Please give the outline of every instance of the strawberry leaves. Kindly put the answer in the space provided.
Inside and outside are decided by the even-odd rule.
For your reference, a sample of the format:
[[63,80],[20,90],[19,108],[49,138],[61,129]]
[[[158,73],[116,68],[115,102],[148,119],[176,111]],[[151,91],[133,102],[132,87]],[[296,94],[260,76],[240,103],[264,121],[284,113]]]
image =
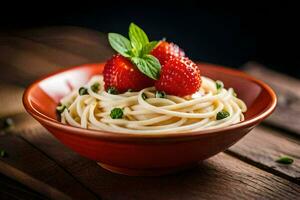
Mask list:
[[116,33],[109,33],[108,36],[109,42],[113,49],[119,53],[123,56],[126,57],[130,57],[130,53],[129,55],[128,50],[132,48],[131,45],[130,41],[128,39],[121,35]]
[[132,47],[141,50],[142,48],[142,47],[149,43],[149,40],[147,36],[143,30],[133,23],[131,23],[129,27],[129,36],[131,43]]
[[133,57],[131,60],[143,74],[145,74],[149,77],[155,80],[157,80],[159,77],[160,69],[161,68],[156,66],[160,66],[158,59],[151,55],[146,55],[141,58],[137,57]]
[[132,22],[129,27],[129,36],[130,40],[123,36],[119,34],[115,33],[109,33],[108,36],[109,42],[113,49],[119,53],[123,56],[130,59],[137,67],[141,72],[152,79],[157,80],[159,77],[161,66],[157,58],[149,54],[157,45],[159,41],[153,41],[149,42],[149,40],[145,32],[139,27]]
[[152,41],[143,46],[142,50],[142,54],[145,55],[146,54],[150,54],[151,51],[156,47],[159,42],[157,41]]

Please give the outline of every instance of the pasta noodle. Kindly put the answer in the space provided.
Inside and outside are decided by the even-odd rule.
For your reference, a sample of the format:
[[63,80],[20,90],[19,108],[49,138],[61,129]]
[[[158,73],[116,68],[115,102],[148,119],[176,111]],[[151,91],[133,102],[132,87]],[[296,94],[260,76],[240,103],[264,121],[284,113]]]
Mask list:
[[[99,130],[110,131],[121,133],[144,133],[151,134],[183,132],[197,131],[225,127],[239,122],[244,120],[243,112],[247,110],[245,103],[241,100],[237,98],[232,88],[226,89],[222,87],[218,90],[214,80],[202,76],[202,85],[198,92],[188,97],[180,97],[171,95],[167,95],[163,98],[156,97],[156,91],[154,87],[146,88],[138,92],[126,92],[122,94],[110,94],[104,90],[104,83],[102,75],[98,75],[91,78],[85,87],[87,90],[86,94],[80,96],[78,89],[73,91],[61,100],[61,104],[66,106],[61,115],[61,122],[67,124],[77,127]],[[114,108],[121,108],[123,112],[123,117],[119,119],[113,119],[110,114]],[[222,119],[217,119],[218,113],[225,110],[229,115]],[[99,85],[98,91],[94,91],[92,88],[95,83]]]

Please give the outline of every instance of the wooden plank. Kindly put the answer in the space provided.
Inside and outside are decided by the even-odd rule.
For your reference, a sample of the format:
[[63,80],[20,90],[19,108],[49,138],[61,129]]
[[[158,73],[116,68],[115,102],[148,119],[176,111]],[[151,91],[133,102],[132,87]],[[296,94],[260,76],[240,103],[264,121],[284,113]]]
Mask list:
[[106,34],[91,30],[83,28],[75,27],[53,27],[49,28],[45,27],[46,28],[33,29],[25,31],[12,32],[13,35],[35,41],[57,49],[60,49],[78,55],[88,58],[90,62],[100,62],[105,60],[109,58],[113,53],[112,49],[108,43],[108,40]]
[[96,45],[98,46],[85,44],[74,42],[73,40],[69,40],[53,39],[47,39],[32,38],[34,39],[28,38],[29,39],[35,42],[38,42],[46,45],[52,48],[58,49],[59,50],[63,50],[71,53],[75,55],[81,56],[87,59],[89,63],[95,63],[102,62],[106,60],[111,57],[112,53],[112,50],[104,44]]
[[0,160],[0,171],[4,173],[8,176],[14,179],[16,179],[21,183],[31,187],[32,188],[38,192],[42,194],[51,199],[57,199],[68,200],[72,199],[68,196],[59,191],[40,181],[36,179],[35,179],[21,171],[11,166]]
[[41,200],[46,199],[46,197],[41,195],[40,194],[21,184],[1,174],[0,175],[0,199],[3,200],[9,200],[16,199],[21,200],[25,199],[36,200]]
[[9,84],[5,84],[0,82],[0,94],[1,98],[0,99],[0,103],[1,107],[0,108],[0,118],[2,118],[6,116],[13,115],[17,113],[24,112],[24,107],[23,109],[22,101],[23,89],[19,87]]
[[275,91],[277,95],[278,99],[278,103],[277,107],[274,112],[266,121],[268,123],[274,126],[284,129],[288,130],[300,136],[300,88],[300,81],[291,77],[269,70],[263,66],[259,64],[253,62],[249,62],[244,66],[244,70],[248,73],[262,80],[270,85]]
[[[247,135],[240,141],[227,151],[231,153],[246,161],[259,166],[271,172],[279,175],[289,179],[295,182],[300,183],[300,142],[294,139],[290,138],[284,136],[283,133],[272,129],[261,126],[255,128],[252,132]],[[283,155],[289,156],[294,159],[294,163],[290,165],[286,165],[280,164],[274,161]]]
[[[0,43],[2,47],[11,47],[16,50],[18,50],[22,53],[19,54],[25,53],[25,52],[30,55],[30,54],[36,56],[36,57],[54,64],[59,66],[67,64],[71,62],[71,63],[86,62],[87,60],[88,59],[79,55],[75,55],[70,52],[50,47],[46,44],[35,42],[31,40],[15,36],[6,36],[8,37],[1,38],[1,42]],[[14,61],[9,60],[10,57],[8,54],[4,54],[8,56],[7,60],[9,63],[16,62],[16,64],[24,63],[25,60],[18,60],[18,59]],[[34,68],[38,66],[30,66],[30,68]],[[40,66],[41,69],[44,66]]]
[[21,32],[12,32],[9,34],[0,34],[0,66],[3,73],[0,74],[0,79],[6,82],[21,85],[26,85],[41,76],[59,69],[63,67],[83,64],[85,63],[102,62],[112,55],[112,51],[108,45],[106,36],[96,31],[91,31],[87,29],[71,27],[63,28],[48,28],[36,30],[35,29]]
[[113,174],[101,168],[94,162],[86,159],[73,152],[65,147],[52,137],[46,130],[32,129],[32,130],[19,133],[25,139],[44,152],[62,166],[83,184],[99,195],[104,199],[153,199],[159,197],[162,199],[191,199],[208,198],[219,199],[223,198],[234,199],[248,198],[253,199],[263,198],[290,199],[296,199],[300,194],[300,186],[296,184],[264,171],[243,162],[226,154],[222,153],[206,161],[197,168],[192,170],[173,175],[158,177],[131,177]]
[[0,158],[0,173],[7,175],[9,177],[14,179],[51,199],[70,199],[70,197],[77,199],[95,199],[95,196],[83,186],[73,177],[51,159],[28,143],[17,136],[9,134],[0,135],[0,149],[7,151],[7,156]]
[[6,118],[0,118],[0,120],[5,120],[3,119],[9,118],[13,121],[13,125],[7,130],[2,130],[2,132],[7,132],[9,133],[17,131],[21,131],[27,129],[40,128],[41,126],[34,118],[27,113],[26,112],[23,112],[13,115],[6,116]]
[[0,105],[6,105],[0,107],[0,134],[4,132],[5,131],[3,130],[1,130],[3,125],[3,121],[7,118],[9,118],[13,120],[13,125],[9,129],[9,130],[4,130],[6,131],[10,131],[12,129],[15,131],[20,131],[24,129],[32,128],[36,127],[40,127],[40,124],[29,115],[25,110],[22,104],[22,97],[24,89],[20,87],[9,84],[6,84],[0,83]]
[[75,42],[89,45],[94,46],[98,46],[106,42],[106,38],[102,37],[103,33],[89,29],[80,27],[72,26],[53,26],[49,27],[42,27],[24,30],[10,31],[6,31],[6,35],[16,35],[27,38],[32,38],[44,40],[55,39],[68,40],[72,40]]
[[64,51],[51,48],[45,45],[28,40],[16,37],[7,37],[1,39],[0,46],[0,63],[3,69],[3,73],[1,73],[0,78],[8,83],[12,81],[16,75],[24,79],[24,81],[20,80],[17,84],[22,83],[28,84],[29,82],[49,73],[55,71],[59,69],[63,66],[74,65],[88,62],[87,58],[80,57]]

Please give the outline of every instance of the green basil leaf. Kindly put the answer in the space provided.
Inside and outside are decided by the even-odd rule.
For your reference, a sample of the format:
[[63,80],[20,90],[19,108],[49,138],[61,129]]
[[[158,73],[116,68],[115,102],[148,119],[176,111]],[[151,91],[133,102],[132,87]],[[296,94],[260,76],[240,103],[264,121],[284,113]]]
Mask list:
[[291,164],[295,161],[293,159],[287,156],[283,156],[279,158],[275,161],[282,164]]
[[131,23],[129,27],[129,36],[132,47],[137,49],[138,51],[142,50],[142,47],[149,43],[149,40],[145,32],[139,27],[133,23]]
[[151,55],[146,55],[141,58],[139,57],[135,57],[131,58],[131,60],[138,68],[142,73],[151,78],[155,80],[157,80],[159,77],[161,66],[158,60],[158,59]]
[[144,46],[143,45],[142,52],[141,54],[144,55],[148,54],[156,47],[159,42],[157,41],[150,41],[152,42],[148,43]]
[[123,109],[119,108],[113,108],[111,111],[110,115],[112,119],[121,119],[123,117],[124,113],[123,114]]
[[109,42],[113,49],[125,57],[130,57],[130,56],[127,52],[131,50],[132,48],[130,41],[128,39],[121,35],[116,33],[109,33],[108,36]]
[[6,157],[7,155],[6,151],[2,149],[0,151],[0,157]]
[[217,121],[218,120],[221,120],[230,116],[230,113],[228,111],[224,110],[223,110],[219,112],[218,112],[216,116]]
[[130,55],[130,57],[140,57],[140,55],[141,51],[134,48],[133,48],[129,51],[127,51],[128,55]]
[[134,52],[133,50],[135,49],[132,49],[127,51],[124,53],[128,55],[128,57],[135,57]]

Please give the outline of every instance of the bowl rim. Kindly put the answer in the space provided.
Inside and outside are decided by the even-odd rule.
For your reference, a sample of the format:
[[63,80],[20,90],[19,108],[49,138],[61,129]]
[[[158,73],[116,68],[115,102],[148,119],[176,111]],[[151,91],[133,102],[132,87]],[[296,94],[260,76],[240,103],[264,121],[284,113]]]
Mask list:
[[244,72],[230,68],[214,64],[207,63],[201,62],[196,63],[207,66],[214,70],[215,70],[241,78],[246,79],[256,84],[265,89],[270,96],[271,100],[266,108],[259,114],[249,119],[227,127],[221,128],[190,132],[165,133],[157,134],[118,133],[114,132],[94,130],[71,126],[60,122],[49,117],[39,111],[33,107],[29,99],[30,94],[33,88],[38,86],[38,84],[45,80],[54,76],[65,72],[77,70],[79,68],[85,68],[95,67],[100,65],[104,65],[106,63],[101,62],[99,63],[93,63],[83,64],[63,69],[57,71],[41,77],[28,86],[24,91],[22,100],[25,108],[27,112],[43,125],[45,124],[50,127],[55,128],[62,130],[66,130],[65,134],[74,134],[82,137],[86,137],[103,140],[120,141],[162,141],[160,140],[177,141],[195,139],[201,137],[212,136],[216,134],[226,133],[230,131],[242,128],[254,127],[256,125],[271,114],[274,110],[276,106],[277,102],[277,98],[275,93],[272,88],[262,81],[255,78],[251,76]]

